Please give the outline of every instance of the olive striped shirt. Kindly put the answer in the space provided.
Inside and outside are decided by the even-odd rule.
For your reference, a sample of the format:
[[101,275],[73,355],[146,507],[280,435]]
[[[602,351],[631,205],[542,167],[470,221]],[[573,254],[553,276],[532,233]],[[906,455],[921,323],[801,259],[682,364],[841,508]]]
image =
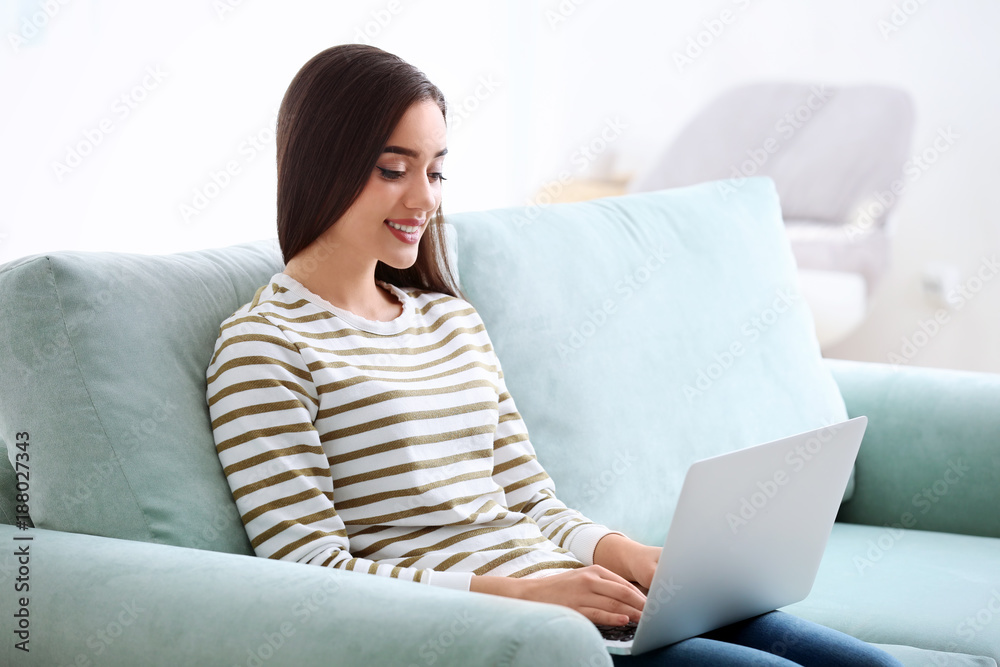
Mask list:
[[258,556],[339,568],[468,590],[472,575],[538,577],[591,563],[596,542],[611,531],[564,505],[555,495],[554,484],[537,460],[525,426],[504,383],[501,367],[480,316],[468,301],[441,293],[380,283],[400,300],[404,311],[393,321],[370,321],[323,300],[287,274],[277,272],[250,301],[223,322],[207,372],[207,397],[217,452],[253,548]]

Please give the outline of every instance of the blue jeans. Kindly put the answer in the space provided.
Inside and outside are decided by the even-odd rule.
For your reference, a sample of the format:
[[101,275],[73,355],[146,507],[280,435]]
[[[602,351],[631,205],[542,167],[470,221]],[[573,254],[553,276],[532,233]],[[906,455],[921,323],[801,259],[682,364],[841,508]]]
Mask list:
[[902,667],[902,663],[886,653],[862,641],[840,632],[779,611],[773,611],[637,656],[612,656],[615,667],[661,667],[708,666],[786,667],[796,665],[815,667]]

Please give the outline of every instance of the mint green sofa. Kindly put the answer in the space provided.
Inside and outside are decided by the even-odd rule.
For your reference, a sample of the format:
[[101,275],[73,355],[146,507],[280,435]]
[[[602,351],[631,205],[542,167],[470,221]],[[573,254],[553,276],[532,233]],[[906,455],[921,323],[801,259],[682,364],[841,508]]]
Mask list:
[[[539,459],[555,481],[558,496],[591,517],[648,544],[662,544],[684,473],[692,461],[854,416],[866,414],[870,423],[812,594],[786,610],[883,646],[908,665],[993,665],[1000,654],[1000,375],[822,359],[813,332],[811,315],[795,288],[795,264],[783,231],[779,202],[769,178],[745,180],[734,195],[712,183],[581,203],[449,215],[451,242],[462,288],[483,317]],[[283,266],[274,239],[165,256],[67,251],[31,256],[0,266],[0,470],[0,665],[423,665],[610,666],[596,630],[583,616],[559,606],[442,589],[363,574],[254,557],[214,450],[205,398],[205,372],[220,323]]]

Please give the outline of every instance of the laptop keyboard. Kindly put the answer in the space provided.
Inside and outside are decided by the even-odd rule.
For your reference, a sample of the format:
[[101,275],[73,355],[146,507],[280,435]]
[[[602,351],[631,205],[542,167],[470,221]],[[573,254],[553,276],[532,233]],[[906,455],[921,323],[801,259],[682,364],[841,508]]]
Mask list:
[[596,625],[604,638],[613,641],[629,641],[633,639],[637,626],[637,622],[629,622],[628,624],[620,626]]

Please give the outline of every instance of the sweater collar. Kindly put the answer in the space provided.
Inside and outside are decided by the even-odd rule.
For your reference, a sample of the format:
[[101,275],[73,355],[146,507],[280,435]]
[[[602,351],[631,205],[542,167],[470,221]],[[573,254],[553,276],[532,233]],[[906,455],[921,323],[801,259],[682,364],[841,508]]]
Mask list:
[[283,272],[279,272],[272,277],[272,282],[284,287],[299,298],[305,299],[320,309],[331,313],[351,327],[371,333],[386,335],[397,334],[405,330],[411,325],[415,309],[412,296],[397,286],[380,280],[375,281],[388,290],[402,303],[403,311],[399,316],[390,321],[369,320],[342,308],[336,306],[317,295],[293,278]]

